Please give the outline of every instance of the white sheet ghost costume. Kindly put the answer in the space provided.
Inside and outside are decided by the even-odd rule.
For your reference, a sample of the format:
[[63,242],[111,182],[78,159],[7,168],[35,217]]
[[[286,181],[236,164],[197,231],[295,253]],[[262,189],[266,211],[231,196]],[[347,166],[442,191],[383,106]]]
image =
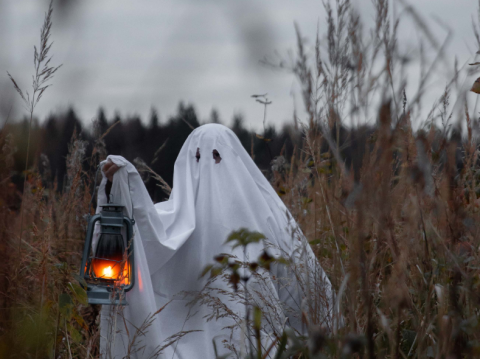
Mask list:
[[[184,144],[175,163],[172,193],[168,201],[153,204],[141,178],[134,166],[121,156],[108,156],[120,169],[114,174],[110,202],[123,204],[127,215],[135,219],[134,238],[136,285],[126,296],[129,305],[123,308],[103,306],[101,314],[101,352],[103,358],[123,358],[129,353],[131,358],[215,358],[213,339],[219,355],[232,352],[232,358],[246,349],[245,308],[244,300],[235,300],[233,290],[227,283],[220,280],[210,283],[210,290],[204,291],[208,278],[198,278],[205,266],[214,262],[213,257],[220,253],[229,253],[243,259],[242,249],[232,250],[231,245],[224,243],[231,232],[243,228],[264,234],[267,238],[272,255],[286,255],[291,257],[294,267],[300,269],[307,262],[314,266],[302,282],[297,272],[282,265],[273,266],[270,272],[263,272],[257,280],[248,281],[253,300],[265,313],[262,334],[262,345],[269,346],[275,333],[280,334],[286,324],[301,332],[306,331],[300,319],[302,311],[308,315],[307,291],[321,282],[322,294],[326,299],[320,314],[325,325],[330,326],[333,299],[330,283],[284,204],[245,150],[235,134],[226,127],[218,124],[206,124],[194,130]],[[262,253],[265,243],[247,246],[247,256],[253,261]],[[98,206],[107,203],[105,188],[107,180],[104,176],[98,191]],[[187,332],[175,343],[159,351],[166,339],[179,332]],[[192,292],[201,293],[196,304],[187,305],[192,299]],[[149,328],[142,328],[145,323],[150,319]],[[160,313],[151,315],[164,306]]]

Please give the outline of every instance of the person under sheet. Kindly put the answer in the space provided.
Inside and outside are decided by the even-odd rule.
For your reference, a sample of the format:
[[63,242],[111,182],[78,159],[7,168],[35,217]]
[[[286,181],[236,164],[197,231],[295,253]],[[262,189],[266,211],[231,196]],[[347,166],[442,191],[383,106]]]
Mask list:
[[[184,144],[175,163],[173,186],[169,200],[154,205],[136,168],[123,157],[110,155],[103,163],[103,178],[98,191],[98,206],[107,203],[105,188],[111,179],[110,202],[124,204],[127,215],[135,219],[133,240],[136,270],[136,286],[125,295],[129,305],[124,307],[103,306],[101,313],[101,353],[103,358],[122,358],[128,355],[133,358],[215,358],[216,354],[239,358],[258,343],[248,336],[254,334],[245,323],[247,307],[244,298],[247,293],[249,307],[258,306],[263,311],[261,337],[262,353],[269,353],[267,357],[274,357],[276,340],[287,325],[303,335],[307,332],[306,322],[322,325],[331,330],[334,322],[333,307],[333,293],[331,285],[303,235],[283,203],[231,130],[220,124],[206,124],[194,130]],[[275,258],[288,257],[290,265],[273,264],[270,269],[251,273],[246,289],[241,285],[236,292],[221,275],[212,280],[199,275],[206,266],[213,263],[216,255],[224,253],[240,261],[255,261],[265,251]],[[231,233],[242,228],[262,233],[266,238],[263,242],[247,245],[245,253],[241,247],[233,248],[226,240]]]

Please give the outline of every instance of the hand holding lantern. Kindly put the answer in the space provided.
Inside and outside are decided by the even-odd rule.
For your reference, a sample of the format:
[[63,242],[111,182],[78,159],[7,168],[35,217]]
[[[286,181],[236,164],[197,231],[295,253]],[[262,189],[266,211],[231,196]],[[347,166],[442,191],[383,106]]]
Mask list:
[[102,170],[109,181],[112,182],[113,180],[113,176],[119,169],[119,167],[109,159],[105,164],[102,169]]

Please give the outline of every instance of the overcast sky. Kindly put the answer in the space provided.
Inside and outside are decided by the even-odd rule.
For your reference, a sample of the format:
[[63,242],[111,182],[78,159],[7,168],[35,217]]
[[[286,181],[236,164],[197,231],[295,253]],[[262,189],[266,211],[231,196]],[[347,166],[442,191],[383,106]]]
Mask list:
[[[285,72],[273,70],[260,64],[259,60],[276,52],[285,54],[296,47],[294,21],[298,23],[304,35],[313,43],[318,22],[321,34],[326,32],[325,13],[321,0],[83,0],[71,1],[72,6],[62,8],[56,2],[52,39],[53,63],[63,65],[35,112],[42,119],[50,113],[72,105],[83,120],[89,123],[102,105],[110,119],[117,110],[122,116],[138,114],[147,121],[151,106],[157,108],[163,121],[174,114],[180,100],[194,104],[201,120],[208,119],[213,108],[218,108],[222,121],[229,123],[234,113],[242,113],[249,127],[260,128],[264,109],[249,96],[256,93],[266,93],[273,102],[269,109],[267,123],[280,124],[292,119],[293,106],[292,91],[297,94],[297,102],[300,107],[298,89],[294,76]],[[43,0],[0,0],[0,88],[1,102],[4,109],[15,103],[14,112],[16,117],[22,114],[19,99],[8,82],[6,71],[10,72],[25,89],[29,86],[33,67],[33,46],[39,43],[39,31],[48,2]],[[439,18],[455,33],[448,49],[452,61],[455,54],[461,64],[472,59],[476,50],[471,24],[472,16],[476,16],[477,4],[471,0],[421,0],[415,6],[430,23],[441,41],[447,33],[432,19]],[[373,21],[370,0],[355,0],[354,4],[367,24]],[[407,46],[416,37],[415,28],[406,26],[401,29],[400,39]],[[439,71],[439,84],[447,79]]]

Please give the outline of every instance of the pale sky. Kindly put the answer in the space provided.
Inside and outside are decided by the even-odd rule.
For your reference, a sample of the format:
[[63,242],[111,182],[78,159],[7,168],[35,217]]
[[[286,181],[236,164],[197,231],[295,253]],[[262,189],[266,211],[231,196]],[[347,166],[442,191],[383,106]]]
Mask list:
[[[262,66],[259,61],[266,56],[272,57],[276,52],[285,55],[296,47],[294,21],[298,23],[304,35],[313,46],[318,23],[321,35],[326,33],[325,12],[321,0],[83,0],[71,1],[73,6],[62,8],[55,1],[54,20],[51,39],[55,42],[52,48],[53,64],[63,64],[36,110],[37,116],[43,120],[48,114],[72,106],[87,124],[95,117],[101,105],[111,119],[117,110],[122,116],[138,114],[146,121],[153,105],[158,111],[163,122],[175,113],[180,100],[194,105],[201,120],[208,119],[213,108],[217,108],[224,123],[229,124],[234,113],[243,113],[247,126],[257,129],[261,126],[264,109],[249,96],[256,93],[266,93],[273,102],[268,111],[267,123],[277,125],[292,119],[293,105],[292,92],[296,94],[297,106],[301,108],[299,88],[293,75]],[[10,72],[24,89],[29,87],[33,70],[33,46],[39,44],[39,32],[48,3],[44,0],[0,0],[0,82],[2,115],[14,104],[12,115],[17,118],[24,113],[20,102],[8,80],[6,71]],[[430,24],[441,42],[447,33],[436,23],[442,20],[454,33],[447,52],[452,64],[456,55],[460,64],[473,60],[476,49],[471,23],[477,12],[477,2],[470,0],[423,0],[412,3]],[[403,26],[400,32],[400,41],[405,48],[418,44],[418,31],[412,26]],[[361,14],[366,25],[373,22],[371,0],[355,0],[354,5]],[[445,84],[448,71],[438,70],[439,94]],[[468,86],[476,79],[475,75],[467,80]],[[403,8],[402,2],[397,2],[397,12]],[[433,88],[430,97],[438,96]]]

